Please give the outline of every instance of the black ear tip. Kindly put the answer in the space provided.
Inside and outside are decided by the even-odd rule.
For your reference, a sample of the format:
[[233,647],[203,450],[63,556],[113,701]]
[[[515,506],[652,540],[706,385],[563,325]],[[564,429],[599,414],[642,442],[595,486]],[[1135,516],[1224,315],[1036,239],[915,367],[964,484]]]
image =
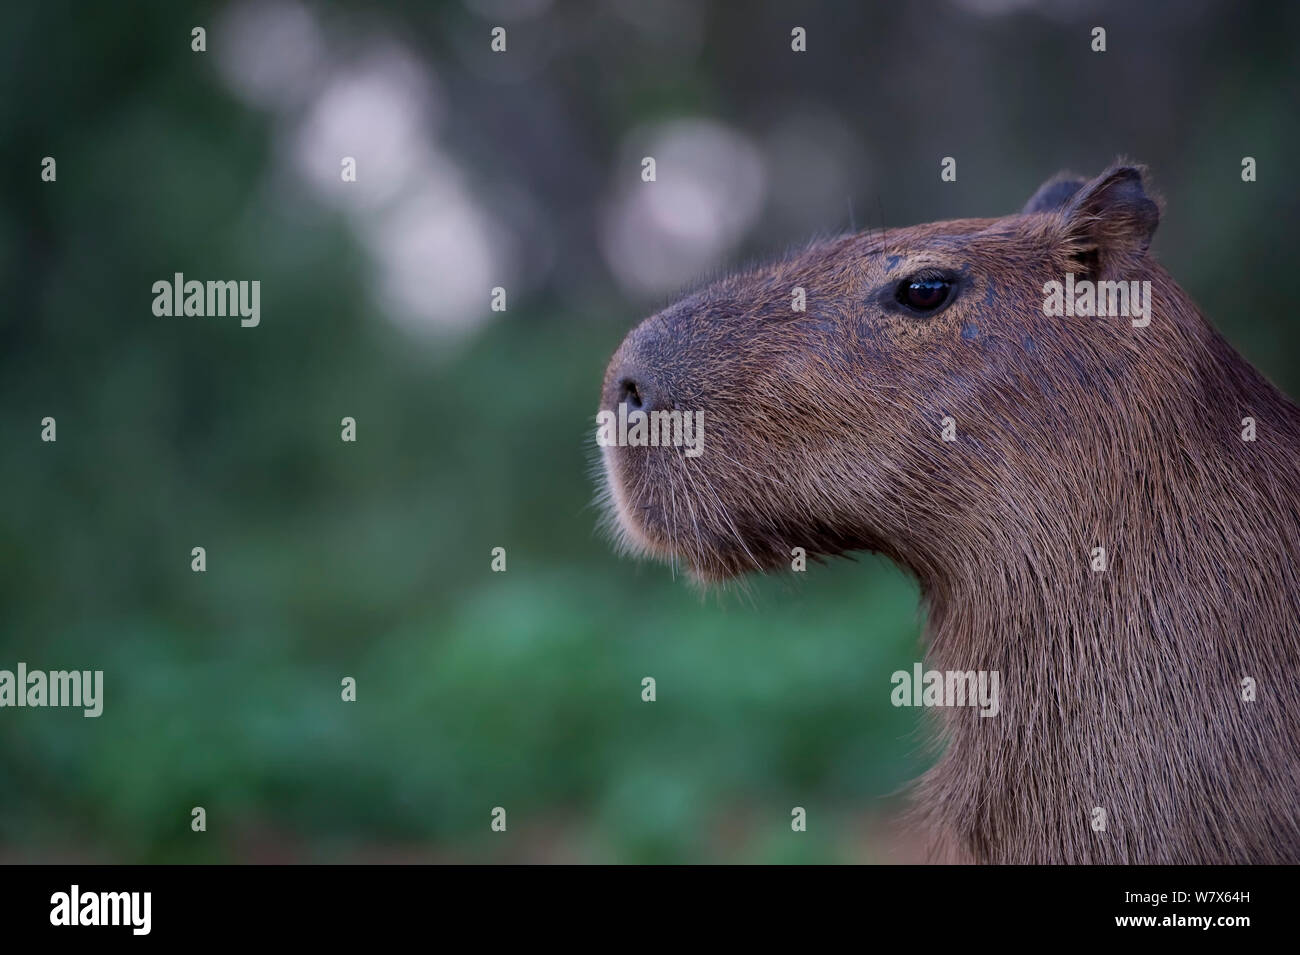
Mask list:
[[1144,181],[1147,171],[1144,166],[1133,164],[1126,163],[1114,165],[1099,177],[1102,182],[1118,184],[1141,191],[1144,189]]
[[1148,194],[1144,180],[1147,174],[1146,168],[1139,164],[1119,162],[1109,168],[1099,177],[1095,188],[1090,188],[1089,192],[1104,198],[1104,202],[1109,205],[1128,206],[1141,212],[1143,216],[1159,216],[1159,203]]
[[1029,214],[1047,212],[1062,208],[1084,185],[1085,181],[1081,178],[1066,174],[1060,174],[1042,185],[1028,201],[1022,211],[1023,214]]
[[1154,198],[1148,196],[1150,173],[1146,165],[1125,159],[1119,159],[1102,173],[1096,180],[1100,187],[1120,187],[1123,194]]
[[1143,180],[1146,169],[1140,165],[1122,161],[1112,165],[1094,180],[1086,184],[1068,203],[1062,211],[1067,232],[1076,242],[1100,249],[1111,257],[1146,252],[1160,219],[1160,206],[1146,191]]

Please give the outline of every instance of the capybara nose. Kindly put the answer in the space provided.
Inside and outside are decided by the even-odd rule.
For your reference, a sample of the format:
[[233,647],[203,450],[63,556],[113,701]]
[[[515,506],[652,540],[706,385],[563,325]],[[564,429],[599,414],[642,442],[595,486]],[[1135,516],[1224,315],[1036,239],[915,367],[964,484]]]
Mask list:
[[610,403],[615,410],[620,404],[626,404],[628,412],[638,411],[649,412],[669,409],[671,405],[667,389],[662,382],[661,378],[645,366],[637,362],[625,360],[617,368],[611,379]]
[[629,377],[624,377],[618,382],[616,404],[627,404],[629,412],[643,410],[642,386],[636,379]]

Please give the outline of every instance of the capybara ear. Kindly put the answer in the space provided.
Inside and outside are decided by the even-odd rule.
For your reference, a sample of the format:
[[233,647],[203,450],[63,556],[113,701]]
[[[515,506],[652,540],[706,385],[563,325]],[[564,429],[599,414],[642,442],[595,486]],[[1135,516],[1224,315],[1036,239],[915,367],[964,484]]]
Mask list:
[[1144,191],[1142,167],[1117,164],[1078,190],[1061,209],[1065,230],[1064,239],[1071,253],[1089,272],[1110,271],[1132,265],[1148,248],[1159,221],[1159,205]]
[[1062,207],[1085,183],[1085,179],[1066,173],[1061,173],[1042,184],[1022,209],[1022,214],[1030,214],[1053,211]]

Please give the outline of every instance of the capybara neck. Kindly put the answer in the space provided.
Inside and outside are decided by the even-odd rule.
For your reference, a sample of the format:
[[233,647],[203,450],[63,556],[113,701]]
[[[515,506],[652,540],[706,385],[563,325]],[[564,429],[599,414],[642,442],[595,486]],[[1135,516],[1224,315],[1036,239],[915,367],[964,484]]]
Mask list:
[[[1295,408],[1204,323],[1193,305],[1162,270],[1151,268],[1151,280],[1177,313],[1166,316],[1178,347],[1133,357],[1150,369],[1149,388],[1114,395],[1113,415],[1091,420],[1074,418],[1068,406],[1023,430],[1036,440],[1017,467],[1025,481],[1016,487],[970,488],[969,523],[915,562],[929,609],[930,666],[940,670],[988,670],[1002,673],[1000,716],[983,720],[967,709],[940,710],[949,746],[920,786],[920,812],[933,823],[938,857],[994,862],[1089,863],[1295,862],[1300,856],[1300,715],[1295,696],[1300,664],[1300,419]],[[1081,427],[1103,434],[1106,452],[1087,461],[1071,458],[1067,436]],[[1243,418],[1256,422],[1255,441],[1242,440]],[[1247,677],[1256,686],[1253,702],[1242,699]],[[1075,554],[1059,544],[1076,541]]]

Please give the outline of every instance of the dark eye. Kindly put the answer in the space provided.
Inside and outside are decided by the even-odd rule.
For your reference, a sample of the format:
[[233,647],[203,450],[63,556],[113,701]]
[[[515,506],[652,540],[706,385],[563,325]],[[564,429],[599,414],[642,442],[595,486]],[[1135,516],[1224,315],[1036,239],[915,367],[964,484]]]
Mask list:
[[914,276],[900,283],[897,295],[897,299],[900,303],[917,312],[933,312],[949,300],[952,288],[952,281],[942,277]]

